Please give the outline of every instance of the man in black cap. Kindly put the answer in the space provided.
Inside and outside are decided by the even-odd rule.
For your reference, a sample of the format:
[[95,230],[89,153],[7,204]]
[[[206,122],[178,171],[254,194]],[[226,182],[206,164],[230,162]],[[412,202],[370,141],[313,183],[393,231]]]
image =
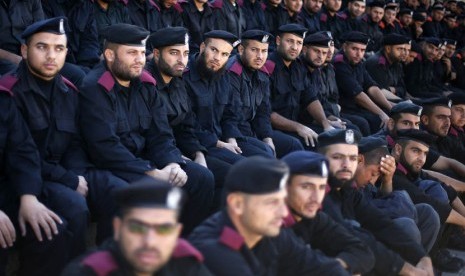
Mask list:
[[81,127],[87,146],[88,153],[97,167],[109,170],[113,173],[129,182],[134,181],[146,175],[168,181],[174,186],[183,187],[189,196],[188,206],[180,219],[185,225],[184,231],[188,232],[208,215],[212,201],[214,189],[213,176],[207,169],[183,158],[181,153],[177,147],[169,124],[165,107],[160,95],[157,91],[156,86],[157,82],[148,72],[144,71],[146,47],[146,43],[149,33],[144,29],[130,24],[116,24],[109,27],[106,32],[104,60],[87,75],[83,85],[80,101],[82,119]]
[[453,86],[462,90],[465,90],[465,47],[462,48],[457,50],[457,51],[453,56],[451,59],[452,66],[453,66],[456,73],[456,79],[451,82]]
[[384,35],[393,33],[397,33],[400,34],[401,32],[401,28],[402,28],[397,18],[396,19],[397,15],[398,9],[397,5],[387,5],[384,9],[384,15],[382,20],[380,23],[380,28],[382,31]]
[[413,23],[413,10],[412,10],[408,8],[404,8],[399,11],[399,23],[401,24],[401,28],[400,33],[401,34],[410,38],[412,38],[411,30],[411,26]]
[[80,114],[78,106],[78,89],[59,73],[66,59],[67,37],[65,31],[67,19],[63,17],[57,17],[33,23],[23,32],[22,36],[25,41],[21,48],[23,59],[16,71],[11,74],[1,77],[0,84],[15,93],[15,100],[22,114],[25,119],[40,153],[41,159],[42,178],[44,182],[44,189],[48,196],[48,201],[56,212],[67,220],[73,236],[71,250],[71,258],[85,251],[87,221],[89,216],[86,201],[99,223],[97,234],[97,242],[101,242],[105,238],[111,235],[111,218],[117,209],[108,193],[114,188],[126,185],[124,181],[114,176],[110,172],[98,170],[89,161],[83,149],[84,145],[78,129]]
[[269,96],[269,73],[264,66],[267,59],[269,42],[273,39],[272,35],[266,32],[258,30],[249,30],[244,32],[241,38],[241,43],[238,47],[238,55],[230,60],[228,67],[231,89],[235,99],[233,104],[237,114],[238,123],[235,136],[242,150],[245,147],[241,144],[241,140],[246,140],[258,138],[272,148],[277,157],[281,157],[290,152],[303,149],[302,145],[298,139],[278,131],[272,129],[270,120],[271,106]]
[[390,218],[375,207],[363,197],[362,193],[353,187],[353,179],[358,163],[358,144],[361,138],[361,134],[353,130],[334,130],[321,133],[318,137],[318,151],[327,157],[329,161],[329,177],[328,182],[331,188],[323,203],[323,210],[338,222],[342,224],[350,231],[369,244],[376,258],[374,271],[385,275],[409,273],[426,273],[432,276],[432,268],[431,261],[424,249],[420,244],[410,239],[403,229],[393,222]]
[[260,157],[252,157],[237,162],[231,169],[227,176],[225,186],[225,198],[226,206],[223,210],[215,214],[194,230],[189,239],[204,255],[206,264],[213,274],[218,275],[347,275],[339,262],[314,251],[300,242],[290,229],[281,229],[283,218],[287,216],[288,212],[285,202],[286,192],[285,186],[289,175],[289,169],[284,162]]
[[43,182],[41,178],[40,157],[27,126],[16,106],[12,93],[7,88],[0,86],[0,126],[2,130],[0,134],[0,244],[0,275],[6,275],[10,249],[15,246],[19,251],[19,268],[18,275],[58,275],[68,261],[67,224],[59,216],[55,214],[47,203],[45,193],[43,193]]
[[410,39],[402,35],[393,33],[384,36],[383,43],[383,48],[378,52],[366,60],[365,65],[368,72],[386,97],[391,100],[397,100],[404,99],[407,95],[406,88],[403,79],[403,70],[401,62],[403,56],[407,55],[407,50],[406,45],[410,43]]
[[377,131],[385,125],[389,118],[384,111],[389,111],[393,104],[387,100],[375,82],[368,73],[364,65],[363,58],[369,39],[367,35],[357,31],[353,31],[346,34],[344,43],[340,52],[333,59],[336,75],[336,80],[340,91],[342,111],[343,114],[363,116],[369,122],[370,126],[369,134]]
[[345,23],[342,18],[338,13],[341,8],[342,1],[338,0],[324,0],[324,4],[319,17],[320,23],[320,27],[321,31],[328,31],[332,34],[334,41],[334,46],[338,49],[340,48],[341,44],[339,40],[341,35],[345,32]]
[[211,275],[207,268],[203,265],[203,255],[185,240],[179,238],[183,226],[177,221],[182,209],[183,195],[181,188],[171,186],[166,182],[147,177],[127,187],[117,190],[113,193],[120,210],[118,214],[113,220],[114,236],[99,248],[79,258],[68,265],[62,274],[64,276],[122,275],[187,275],[206,276]]
[[218,208],[225,175],[229,169],[230,164],[215,157],[200,142],[195,132],[198,123],[192,111],[185,85],[182,75],[187,65],[189,54],[189,39],[188,30],[183,27],[167,27],[159,30],[151,35],[148,42],[153,50],[153,54],[154,58],[147,63],[146,68],[150,74],[154,77],[157,82],[156,86],[166,109],[167,118],[172,129],[174,137],[176,141],[176,147],[179,148],[183,155],[195,162],[198,165],[190,164],[196,167],[199,172],[206,170],[200,166],[209,168],[215,176],[216,187],[214,208]]
[[228,32],[236,36],[236,37],[240,37],[244,31],[248,29],[247,23],[244,12],[242,10],[241,4],[239,4],[239,1],[233,0],[216,0],[212,2],[213,10],[213,15],[215,18],[215,29],[223,30]]
[[210,153],[223,160],[231,164],[241,159],[241,150],[236,143],[230,143],[224,139],[223,132],[228,131],[233,127],[234,122],[234,111],[230,109],[232,97],[230,91],[228,77],[224,74],[226,63],[232,51],[240,42],[236,36],[225,31],[215,30],[204,34],[205,40],[200,46],[200,52],[191,58],[183,77],[193,110],[197,118],[199,125],[197,130],[197,134],[203,146],[207,148]]
[[329,216],[320,210],[327,188],[328,166],[328,161],[323,155],[308,151],[297,151],[286,155],[282,160],[290,167],[290,176],[286,187],[288,194],[286,199],[286,203],[290,210],[289,214],[284,220],[285,227],[292,227],[293,231],[314,249],[320,250],[328,256],[336,258],[342,265],[347,270],[354,274],[362,274],[370,272],[374,265],[374,258],[373,254],[366,244],[350,233],[341,225],[336,222]]
[[431,37],[442,38],[443,36],[444,28],[443,21],[445,14],[445,7],[440,3],[436,3],[438,4],[433,5],[431,13],[431,20],[427,20],[423,26],[423,36],[426,37]]
[[360,31],[361,29],[361,25],[360,20],[361,16],[365,13],[366,7],[366,1],[364,0],[350,0],[348,1],[347,2],[347,8],[339,13],[339,14],[345,23],[345,32],[354,31]]
[[129,16],[129,12],[127,8],[122,0],[97,0],[92,2],[94,6],[93,10],[94,16],[96,23],[97,28],[100,47],[101,52],[103,52],[103,46],[105,32],[105,28],[109,26],[114,24],[123,23],[130,24],[131,20]]
[[465,128],[464,130],[465,124],[465,95],[462,93],[454,92],[447,97],[452,101],[451,111],[451,115],[450,119],[451,121],[451,125],[449,129],[448,137],[456,141],[461,145],[465,147]]
[[366,50],[367,54],[371,55],[376,52],[381,48],[382,44],[382,40],[383,34],[380,28],[380,23],[383,18],[384,12],[385,2],[378,0],[369,3],[367,12],[361,17],[360,24],[361,31],[369,36],[370,40]]
[[319,17],[322,6],[324,1],[322,0],[307,0],[303,1],[303,6],[301,11],[299,14],[300,19],[301,17],[302,25],[306,28],[307,28],[309,33],[314,33],[320,31],[320,24]]

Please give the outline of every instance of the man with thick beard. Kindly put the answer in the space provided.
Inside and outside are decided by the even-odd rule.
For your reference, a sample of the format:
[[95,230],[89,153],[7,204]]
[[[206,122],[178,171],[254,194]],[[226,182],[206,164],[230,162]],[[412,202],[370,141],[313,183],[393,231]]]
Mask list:
[[182,214],[181,219],[185,226],[184,232],[187,233],[207,216],[210,211],[214,190],[213,175],[205,168],[189,160],[185,160],[176,145],[167,117],[167,112],[160,95],[156,89],[157,82],[148,72],[144,71],[146,42],[149,34],[145,29],[130,24],[114,24],[106,30],[104,60],[86,76],[82,89],[80,105],[82,113],[81,128],[88,147],[88,152],[94,162],[98,167],[107,169],[129,182],[135,181],[146,175],[168,181],[174,186],[182,187],[189,196],[186,211]]
[[421,245],[407,238],[407,234],[387,216],[366,200],[360,192],[352,186],[358,161],[358,143],[361,138],[361,134],[353,130],[331,130],[318,135],[318,151],[326,156],[329,162],[329,171],[328,182],[331,188],[323,203],[323,211],[367,243],[376,257],[374,271],[379,274],[386,275],[394,275],[408,273],[420,273],[424,275],[433,275],[431,260]]

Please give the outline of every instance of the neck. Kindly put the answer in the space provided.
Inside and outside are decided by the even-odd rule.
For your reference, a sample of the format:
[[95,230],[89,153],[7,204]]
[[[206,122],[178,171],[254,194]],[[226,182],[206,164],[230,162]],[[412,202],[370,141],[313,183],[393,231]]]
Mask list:
[[101,0],[97,0],[97,2],[101,8],[104,8],[102,9],[107,10],[108,8],[108,6],[109,4]]
[[263,238],[263,236],[252,233],[241,224],[240,219],[236,216],[228,212],[231,220],[236,229],[239,233],[244,239],[244,241],[248,248],[251,249]]
[[171,81],[173,77],[165,74],[161,72],[160,73],[161,75],[165,84],[169,84]]
[[125,87],[129,87],[130,85],[130,81],[122,80],[118,78],[115,76],[116,81],[122,86]]
[[193,0],[194,4],[198,11],[203,11],[204,9],[204,3],[199,2],[194,0],[194,2]]
[[289,68],[290,65],[292,61],[288,61],[284,59],[283,58],[283,62],[285,66]]

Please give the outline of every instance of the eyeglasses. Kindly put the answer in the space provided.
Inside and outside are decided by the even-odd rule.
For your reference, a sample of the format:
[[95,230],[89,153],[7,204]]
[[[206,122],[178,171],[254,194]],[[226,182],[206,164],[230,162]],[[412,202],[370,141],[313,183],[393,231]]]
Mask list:
[[140,235],[146,235],[149,231],[150,229],[154,230],[157,234],[162,235],[168,235],[173,233],[177,228],[178,224],[177,223],[173,223],[151,224],[147,224],[140,221],[132,220],[128,220],[128,221],[126,225],[129,231],[132,233]]

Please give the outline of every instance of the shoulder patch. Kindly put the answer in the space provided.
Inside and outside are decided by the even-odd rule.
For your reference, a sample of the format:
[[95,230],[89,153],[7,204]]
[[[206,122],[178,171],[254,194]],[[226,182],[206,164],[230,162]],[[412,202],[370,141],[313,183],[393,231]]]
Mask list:
[[236,0],[236,4],[237,3],[239,7],[243,7],[244,5],[244,4],[243,0]]
[[183,11],[183,9],[181,5],[179,5],[181,4],[177,2],[173,7],[178,13],[182,13]]
[[187,241],[183,239],[179,238],[178,240],[172,256],[175,258],[192,257],[193,257],[199,262],[203,262],[204,258],[200,251],[199,251],[192,245]]
[[129,0],[120,0],[118,1],[127,6]]
[[81,264],[89,267],[99,276],[105,276],[117,269],[118,269],[118,266],[110,252],[106,251],[98,251],[88,256],[81,261]]
[[10,95],[10,96],[14,96],[14,95],[11,90],[7,89],[7,88],[0,85],[0,93],[6,93]]
[[387,63],[387,61],[385,57],[381,55],[378,60],[378,64],[382,65],[386,65]]
[[144,82],[154,84],[152,85],[156,86],[156,82],[157,83],[155,79],[145,70],[143,70],[141,77],[141,81]]
[[244,243],[244,238],[235,230],[227,226],[225,226],[219,238],[219,242],[234,250],[238,251],[242,246]]
[[416,57],[417,60],[422,61],[423,61],[423,57],[419,52]]
[[1,78],[0,79],[0,85],[9,90],[10,91],[17,82],[19,79],[16,77],[12,75],[6,75]]
[[296,224],[296,221],[292,215],[290,211],[289,211],[287,216],[283,219],[283,227],[288,228],[289,228]]
[[342,12],[343,13],[339,13],[337,14],[341,19],[345,20],[349,17],[348,16],[347,14]]
[[218,8],[221,9],[223,6],[223,1],[221,0],[216,0],[212,3],[212,7],[214,8]]
[[389,147],[394,147],[395,143],[394,139],[389,135],[386,135],[386,140]]
[[323,13],[321,14],[320,15],[320,21],[322,22],[326,22],[328,18],[327,15],[328,14]]
[[62,75],[62,79],[65,84],[69,87],[76,91],[77,92],[79,92],[78,88],[69,80],[63,76]]
[[99,84],[104,87],[107,92],[110,92],[112,89],[115,83],[115,81],[113,77],[110,72],[111,71],[107,71],[99,78],[98,83]]
[[380,21],[379,24],[378,24],[381,29],[385,29],[386,26],[384,22],[382,21]]
[[266,69],[268,75],[274,74],[273,73],[276,65],[274,61],[270,60],[267,60],[264,65],[263,68],[264,69]]
[[362,16],[361,20],[365,22],[368,22],[368,18],[367,14],[366,14]]
[[426,19],[427,22],[432,22],[433,21],[432,17],[428,16]]
[[403,173],[403,174],[407,175],[408,173],[407,169],[401,164],[399,163],[398,162],[397,169]]
[[262,2],[260,2],[260,6],[263,11],[267,10],[266,9],[266,4]]
[[233,64],[232,64],[228,70],[238,75],[239,77],[242,74],[243,68],[241,64],[236,60],[235,60]]
[[449,130],[449,133],[451,136],[458,137],[459,134],[457,130],[452,126],[451,126]]
[[344,58],[342,54],[337,54],[334,58],[334,63],[340,63],[344,62]]
[[157,3],[155,1],[151,0],[149,0],[149,4],[154,7],[159,11],[161,10]]

